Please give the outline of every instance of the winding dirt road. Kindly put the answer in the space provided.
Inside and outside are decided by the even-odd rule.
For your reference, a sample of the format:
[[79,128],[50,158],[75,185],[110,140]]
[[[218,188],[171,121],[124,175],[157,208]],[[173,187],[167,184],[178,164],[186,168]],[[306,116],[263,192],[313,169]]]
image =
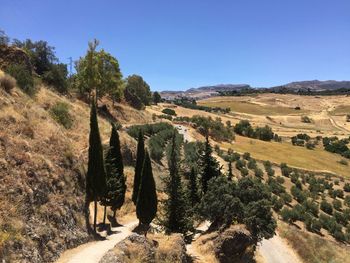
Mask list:
[[95,241],[84,244],[73,249],[67,251],[63,253],[56,263],[98,263],[104,255],[106,253],[111,249],[118,243],[130,235],[131,231],[138,222],[139,221],[134,221],[124,226],[111,229],[117,233],[108,236],[106,240],[100,241]]

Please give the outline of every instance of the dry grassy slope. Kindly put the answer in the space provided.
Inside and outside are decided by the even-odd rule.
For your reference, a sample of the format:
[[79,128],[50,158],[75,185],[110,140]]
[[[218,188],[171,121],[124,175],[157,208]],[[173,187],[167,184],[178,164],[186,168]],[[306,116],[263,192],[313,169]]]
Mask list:
[[[281,143],[263,141],[240,136],[236,136],[236,140],[231,143],[218,143],[222,148],[227,149],[231,148],[240,153],[249,152],[255,158],[261,160],[269,160],[278,164],[284,162],[293,167],[322,172],[328,172],[350,178],[350,173],[349,166],[340,164],[339,161],[343,158],[339,155],[324,151],[320,145],[313,150],[309,150],[304,147],[293,146],[289,141],[291,140],[287,138]],[[230,121],[234,124],[241,119],[249,119],[253,125],[268,125],[272,126],[274,132],[276,132],[280,135],[280,130],[284,136],[295,135],[300,132],[305,132],[315,137],[317,133],[316,129],[311,129],[310,131],[286,128],[281,126],[277,127],[276,123],[272,125],[270,120],[268,120],[263,116],[253,117],[237,112],[234,116],[226,114],[219,114],[196,110],[189,109],[169,104],[159,104],[161,105],[148,107],[147,111],[152,114],[160,115],[162,110],[167,107],[173,108],[176,112],[178,116],[186,116],[190,117],[194,115],[200,115],[215,118],[220,117],[223,122]],[[188,132],[195,140],[203,140],[202,136],[190,127]],[[350,97],[342,97],[338,99],[343,103],[350,102]],[[283,116],[290,125],[294,125],[289,118],[295,117],[287,115]],[[331,98],[329,103],[333,106],[335,98]],[[334,128],[330,135],[337,134]],[[306,110],[311,110],[310,107]],[[322,102],[326,103],[326,100]]]
[[[49,262],[53,260],[64,250],[87,240],[83,214],[84,194],[84,178],[81,164],[86,162],[87,156],[89,128],[89,107],[84,103],[78,100],[72,100],[58,95],[43,86],[33,100],[16,88],[11,95],[0,89],[0,232],[0,259],[4,258],[10,261],[21,260],[28,262]],[[49,113],[50,107],[60,100],[67,103],[74,118],[74,124],[71,130],[66,130],[52,119]],[[122,124],[147,122],[151,117],[145,113],[141,113],[125,105],[117,105],[113,114]],[[124,151],[132,155],[135,148],[135,141],[127,135],[125,131],[121,131],[121,143]],[[102,140],[107,143],[110,133],[110,124],[101,117],[99,121]]]

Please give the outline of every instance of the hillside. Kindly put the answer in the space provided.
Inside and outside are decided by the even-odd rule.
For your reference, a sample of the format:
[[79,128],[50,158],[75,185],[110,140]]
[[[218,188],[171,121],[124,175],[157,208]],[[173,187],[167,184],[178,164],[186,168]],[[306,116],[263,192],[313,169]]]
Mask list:
[[[87,154],[90,110],[88,105],[82,101],[61,96],[42,86],[36,97],[32,99],[16,88],[9,94],[0,88],[0,236],[0,257],[10,262],[14,261],[37,262],[52,262],[62,251],[82,243],[88,240],[84,215],[85,193],[85,174],[83,164],[87,163]],[[122,123],[143,123],[148,121],[150,117],[125,105],[118,104],[112,114]],[[73,117],[73,125],[71,129],[66,129],[52,118],[49,110],[58,102],[63,102],[67,104]],[[125,132],[121,131],[122,150],[126,164],[133,161],[135,142]],[[110,126],[107,119],[100,117],[100,129],[103,142],[109,138],[110,132]]]

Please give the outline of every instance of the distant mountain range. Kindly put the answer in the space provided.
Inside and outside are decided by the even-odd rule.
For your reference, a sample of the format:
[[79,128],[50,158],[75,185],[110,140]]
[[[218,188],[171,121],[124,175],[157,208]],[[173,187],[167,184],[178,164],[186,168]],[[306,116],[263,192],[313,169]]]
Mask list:
[[222,84],[210,86],[204,86],[196,88],[191,88],[187,90],[183,91],[163,91],[160,93],[162,97],[168,99],[172,99],[176,97],[189,97],[199,99],[217,95],[221,92],[230,91],[237,91],[257,89],[263,89],[269,91],[275,92],[284,89],[292,92],[296,92],[300,90],[320,91],[342,89],[340,88],[350,89],[350,81],[342,81],[328,80],[326,81],[313,80],[309,81],[301,81],[288,83],[284,85],[271,87],[260,88],[256,88],[252,87],[248,84]]

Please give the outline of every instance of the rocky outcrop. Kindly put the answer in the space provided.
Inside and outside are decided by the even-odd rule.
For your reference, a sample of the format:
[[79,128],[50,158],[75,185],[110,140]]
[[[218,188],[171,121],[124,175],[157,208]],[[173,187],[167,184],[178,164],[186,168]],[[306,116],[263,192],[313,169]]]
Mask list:
[[104,255],[104,256],[100,261],[100,263],[117,263],[134,262],[157,263],[165,262],[184,263],[186,262],[186,252],[185,243],[183,237],[179,234],[168,236],[158,234],[151,237],[152,238],[147,238],[142,235],[132,234],[123,241],[117,244],[114,248]]
[[32,72],[32,67],[28,54],[23,50],[19,48],[11,46],[0,45],[0,69],[6,71],[6,69],[9,65],[14,64],[19,64],[24,65],[26,69],[30,72]]
[[253,262],[254,253],[255,249],[255,243],[251,236],[250,232],[246,229],[244,225],[233,225],[217,236],[214,240],[214,250],[216,257],[220,262],[225,263],[244,263]]

